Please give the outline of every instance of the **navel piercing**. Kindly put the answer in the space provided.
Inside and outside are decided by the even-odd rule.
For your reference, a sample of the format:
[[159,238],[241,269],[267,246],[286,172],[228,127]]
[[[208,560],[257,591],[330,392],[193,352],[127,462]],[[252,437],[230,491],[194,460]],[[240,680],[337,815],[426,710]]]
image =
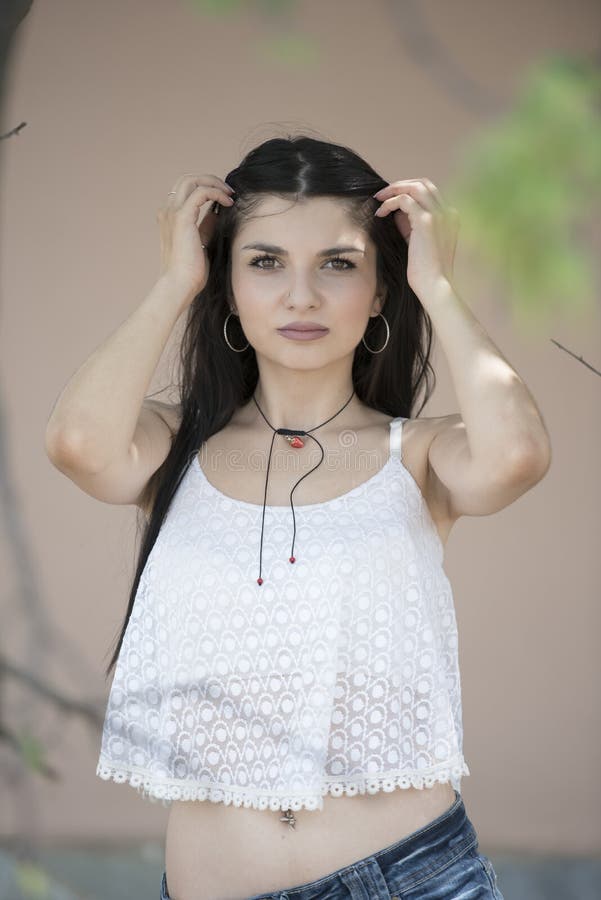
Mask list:
[[280,817],[280,821],[285,822],[294,829],[296,824],[296,820],[293,811],[287,808],[284,815]]

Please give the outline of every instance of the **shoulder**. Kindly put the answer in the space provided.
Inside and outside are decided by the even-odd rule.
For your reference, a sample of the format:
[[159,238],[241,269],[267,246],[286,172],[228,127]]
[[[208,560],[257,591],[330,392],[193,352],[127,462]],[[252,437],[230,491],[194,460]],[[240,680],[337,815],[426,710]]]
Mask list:
[[403,422],[401,443],[403,464],[417,483],[444,545],[453,522],[447,518],[447,496],[445,486],[441,484],[429,462],[429,449],[432,442],[440,431],[462,421],[460,414],[451,414],[444,416],[408,418]]
[[431,443],[438,432],[445,424],[449,417],[430,417],[406,418],[402,423],[402,439],[401,443],[403,462],[410,469],[421,489],[426,487],[425,481],[428,465],[428,450]]
[[[438,432],[451,420],[453,416],[408,418],[400,417],[393,417],[401,421],[401,452],[403,464],[409,471],[425,496],[428,488],[428,451],[431,443]],[[391,435],[393,418],[389,415],[381,414],[378,424],[381,436],[381,444],[384,456],[389,455],[391,448]]]
[[[425,449],[437,434],[439,430],[443,428],[454,419],[460,420],[460,415],[450,415],[448,416],[408,418],[399,416],[395,418],[402,420],[402,430],[403,440],[411,443],[416,451],[418,447]],[[387,416],[385,421],[387,422],[386,430],[388,430],[393,417]]]

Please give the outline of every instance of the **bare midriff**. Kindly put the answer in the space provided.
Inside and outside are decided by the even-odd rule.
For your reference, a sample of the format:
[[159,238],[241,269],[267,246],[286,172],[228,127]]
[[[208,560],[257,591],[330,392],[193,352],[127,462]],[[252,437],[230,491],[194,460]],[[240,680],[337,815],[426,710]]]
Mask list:
[[172,900],[245,900],[252,895],[291,888],[320,878],[389,846],[428,824],[450,808],[457,799],[451,783],[437,783],[429,788],[396,788],[391,792],[323,797],[323,810],[296,810],[294,827],[281,820],[283,811],[260,810],[206,801],[174,801],[170,807],[166,835],[165,862],[168,892]]

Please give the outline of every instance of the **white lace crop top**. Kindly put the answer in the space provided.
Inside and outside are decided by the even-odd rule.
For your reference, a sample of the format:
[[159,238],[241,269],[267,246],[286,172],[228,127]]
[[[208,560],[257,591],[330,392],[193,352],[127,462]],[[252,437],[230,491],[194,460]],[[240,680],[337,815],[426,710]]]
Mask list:
[[256,585],[256,564],[263,506],[228,498],[207,480],[196,453],[182,479],[143,570],[115,670],[108,701],[96,774],[103,779],[129,783],[146,799],[169,806],[173,800],[205,800],[269,810],[323,809],[323,796],[378,792],[450,781],[459,791],[461,776],[470,774],[462,752],[463,735],[457,627],[451,586],[443,569],[443,546],[418,485],[401,460],[402,416],[390,421],[390,457],[378,472],[345,494],[317,504],[296,506],[296,563],[290,564],[291,507],[265,506],[264,585]]

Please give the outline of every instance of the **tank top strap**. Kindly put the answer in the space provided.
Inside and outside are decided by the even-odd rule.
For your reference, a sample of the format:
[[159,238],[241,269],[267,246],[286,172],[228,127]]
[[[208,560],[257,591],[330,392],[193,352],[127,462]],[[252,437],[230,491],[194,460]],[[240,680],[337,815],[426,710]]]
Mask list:
[[389,425],[390,429],[390,455],[399,457],[397,458],[402,461],[402,432],[403,424],[407,419],[407,417],[396,417],[390,421]]

